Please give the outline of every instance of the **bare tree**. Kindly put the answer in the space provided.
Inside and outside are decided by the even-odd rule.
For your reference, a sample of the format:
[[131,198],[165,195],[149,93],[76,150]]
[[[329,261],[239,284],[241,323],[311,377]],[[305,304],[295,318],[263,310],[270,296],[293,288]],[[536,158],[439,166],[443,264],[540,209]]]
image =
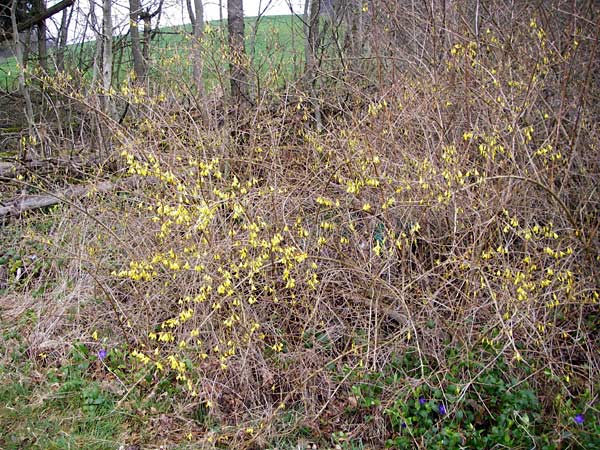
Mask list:
[[308,79],[314,78],[314,73],[318,48],[320,43],[319,20],[321,9],[321,0],[306,0],[304,10],[305,45],[305,50],[306,74]]
[[102,45],[102,78],[103,100],[103,106],[105,113],[112,117],[114,114],[112,102],[110,97],[110,93],[112,81],[112,63],[113,59],[112,38],[113,31],[112,16],[112,0],[103,0]]
[[[154,11],[151,11],[150,6],[144,9],[140,13],[140,18],[143,22],[142,54],[142,57],[145,64],[146,72],[147,72],[150,59],[150,43],[160,28],[160,20],[162,12],[163,2],[165,0],[159,0]],[[156,21],[154,29],[152,27],[152,21],[156,16]]]
[[305,50],[305,72],[304,76],[307,83],[309,84],[312,97],[311,101],[313,105],[315,120],[318,129],[322,129],[322,122],[321,107],[319,99],[318,57],[317,53],[321,44],[322,36],[319,19],[321,14],[322,0],[306,0],[304,11]]
[[189,5],[190,18],[193,29],[193,52],[192,56],[193,64],[193,78],[198,93],[200,97],[204,96],[203,68],[202,53],[202,41],[204,33],[204,14],[202,0],[194,0],[194,13]]
[[59,28],[58,35],[56,50],[56,66],[59,71],[63,71],[65,67],[65,55],[68,38],[68,31],[71,21],[73,14],[74,8],[65,8],[62,12],[62,16]]
[[243,0],[228,0],[227,4],[228,12],[228,40],[230,52],[230,76],[231,94],[234,101],[239,104],[247,103],[249,101],[248,94],[248,75],[245,66],[246,61],[245,52]]
[[[36,28],[37,34],[38,54],[39,64],[42,69],[47,70],[47,29],[45,19],[41,19],[38,23]],[[34,6],[35,13],[43,16],[46,11],[46,5],[45,0],[35,0],[35,8]]]
[[[25,65],[23,51],[23,45],[21,40],[17,23],[17,0],[13,0],[11,6],[11,20],[15,55],[19,71],[19,88],[25,100],[26,106],[25,112],[29,128],[29,134],[32,135],[33,129],[33,108],[30,93],[28,87],[26,86],[25,73]],[[22,159],[26,159],[27,155],[24,148],[21,157]]]
[[140,0],[129,0],[130,16],[130,34],[134,71],[136,78],[139,82],[143,81],[146,75],[146,62],[143,57],[140,41],[139,24],[141,9],[141,5]]

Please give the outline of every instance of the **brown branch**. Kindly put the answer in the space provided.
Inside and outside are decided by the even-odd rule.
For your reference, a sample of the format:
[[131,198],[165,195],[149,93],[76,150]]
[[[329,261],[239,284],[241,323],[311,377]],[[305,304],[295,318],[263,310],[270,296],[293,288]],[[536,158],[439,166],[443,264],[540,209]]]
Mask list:
[[[34,16],[18,24],[17,28],[19,32],[25,31],[33,26],[38,24],[44,21],[48,18],[57,13],[68,7],[73,5],[74,0],[64,0],[47,9],[41,13]],[[0,32],[0,42],[12,39],[12,32],[8,31]]]
[[38,209],[54,205],[63,202],[69,203],[74,199],[79,198],[97,193],[106,193],[114,190],[120,187],[135,184],[140,181],[138,177],[130,177],[119,183],[114,183],[110,181],[105,181],[90,185],[85,185],[71,186],[60,192],[41,195],[32,195],[21,198],[14,199],[0,206],[0,218],[18,215],[28,210]]

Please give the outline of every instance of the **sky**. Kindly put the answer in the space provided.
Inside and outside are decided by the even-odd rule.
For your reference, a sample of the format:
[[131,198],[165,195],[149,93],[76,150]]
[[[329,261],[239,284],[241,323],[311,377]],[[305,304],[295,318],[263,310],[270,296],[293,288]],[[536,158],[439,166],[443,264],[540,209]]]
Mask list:
[[[257,16],[260,11],[266,11],[265,15],[281,15],[290,14],[290,2],[295,13],[302,13],[304,0],[244,0],[244,13],[248,16]],[[205,20],[215,20],[219,18],[219,5],[217,0],[208,0],[204,2],[205,16]],[[180,0],[168,8],[169,15],[180,16],[183,11],[188,23],[185,3]],[[226,6],[227,0],[223,0],[223,6]],[[223,16],[226,17],[226,10],[224,7]]]
[[[244,0],[244,12],[245,16],[270,15],[285,15],[290,14],[290,6],[295,14],[303,14],[304,0]],[[89,28],[90,6],[92,2],[96,5],[95,9],[99,22],[101,22],[101,6],[102,0],[75,0],[76,13],[73,18],[69,32],[69,41],[73,42],[80,41],[84,32],[86,35],[85,40],[94,38],[94,32]],[[163,11],[160,21],[160,26],[167,26],[184,24],[190,22],[187,11],[186,0],[164,0]],[[115,0],[113,4],[113,24],[116,34],[122,34],[127,31],[129,22],[128,13],[129,0]],[[219,0],[203,0],[204,8],[204,19],[207,21],[219,19]],[[60,22],[62,14],[58,13],[50,19],[55,24],[48,23],[49,32],[53,34]],[[141,0],[142,7],[149,7],[152,12],[160,0]],[[223,6],[223,17],[227,18],[226,4],[228,0],[222,0]],[[57,3],[61,0],[48,0],[48,6]],[[157,24],[153,23],[153,27]]]

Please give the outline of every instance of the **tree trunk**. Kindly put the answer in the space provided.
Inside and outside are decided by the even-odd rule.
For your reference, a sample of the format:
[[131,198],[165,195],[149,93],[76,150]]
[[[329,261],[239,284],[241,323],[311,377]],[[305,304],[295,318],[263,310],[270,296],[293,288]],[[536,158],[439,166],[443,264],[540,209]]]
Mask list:
[[204,16],[202,0],[194,0],[195,18],[193,25],[193,33],[194,39],[192,60],[193,58],[193,75],[195,84],[199,97],[204,97],[203,67],[202,54],[202,42],[204,31]]
[[307,71],[309,64],[311,60],[310,41],[309,35],[310,29],[310,9],[312,0],[305,0],[304,6],[303,19],[304,43],[305,68],[305,72]]
[[145,61],[143,57],[140,43],[139,22],[141,9],[140,0],[129,0],[130,14],[130,33],[134,72],[137,82],[143,82],[146,75],[146,68]]
[[71,10],[65,9],[63,11],[58,36],[56,59],[56,63],[58,71],[64,71],[65,65],[64,61],[65,57],[66,48],[68,37],[68,30],[71,20],[74,8],[69,9]]
[[141,18],[143,22],[142,56],[145,61],[149,61],[150,52],[149,47],[150,49],[150,44],[152,28],[151,20],[152,16],[150,15],[149,11],[145,11]]
[[246,62],[245,53],[244,28],[243,0],[228,0],[227,4],[228,10],[228,40],[230,52],[230,80],[232,100],[239,105],[249,102],[248,93],[248,78],[245,66]]
[[[45,22],[45,18],[37,24],[37,33],[38,55],[39,63],[41,68],[45,71],[47,71],[47,28]],[[45,0],[36,0],[35,9],[37,14],[43,16],[46,12],[46,7]]]
[[94,194],[104,194],[115,190],[134,187],[140,183],[140,177],[133,176],[116,182],[104,181],[93,184],[70,186],[56,193],[50,193],[43,195],[31,195],[9,201],[0,206],[0,219],[4,219],[11,216],[17,216],[28,210],[32,210],[46,207],[61,203],[73,204],[76,199],[84,197],[88,197]]
[[[96,14],[96,5],[94,0],[89,0],[89,21],[95,36],[95,49],[93,63],[93,68],[91,85],[91,89],[94,91],[98,82],[101,77],[102,56],[103,40],[101,29],[101,25],[99,24],[99,20]],[[79,64],[82,64],[83,58],[83,51],[84,47],[82,44]]]
[[307,29],[305,51],[307,67],[307,71],[310,72],[314,65],[319,41],[319,19],[321,3],[321,0],[307,0],[307,4],[309,5],[308,10],[305,7],[305,20],[307,24]]
[[112,36],[113,32],[112,17],[112,0],[103,0],[103,16],[102,39],[102,81],[104,112],[111,117],[114,117],[113,107],[111,98],[112,72],[113,51],[112,46]]
[[306,39],[305,44],[305,56],[306,60],[305,75],[305,79],[308,84],[311,93],[315,122],[319,131],[322,127],[321,106],[319,100],[319,83],[317,54],[322,38],[320,30],[320,24],[321,0],[307,0],[305,6],[304,15]]
[[362,25],[362,11],[363,5],[361,0],[352,0],[349,4],[347,12],[347,18],[346,20],[347,28],[344,47],[350,56],[355,57],[360,55],[360,48],[364,39],[363,40]]
[[[33,120],[33,108],[29,89],[26,84],[25,75],[25,66],[23,46],[18,29],[17,20],[17,1],[13,0],[11,7],[11,22],[13,34],[15,53],[18,71],[19,89],[25,100],[26,110],[25,110],[29,131],[29,135],[33,136],[34,127]],[[20,156],[22,160],[27,160],[27,148],[23,146]]]
[[186,0],[186,4],[188,12],[188,13],[190,20],[191,25],[192,23],[192,28],[194,27],[196,20],[194,11],[192,7],[191,0]]
[[22,49],[23,53],[22,54],[23,68],[26,68],[29,61],[29,56],[31,48],[32,29],[28,28],[20,37],[20,41],[22,45]]

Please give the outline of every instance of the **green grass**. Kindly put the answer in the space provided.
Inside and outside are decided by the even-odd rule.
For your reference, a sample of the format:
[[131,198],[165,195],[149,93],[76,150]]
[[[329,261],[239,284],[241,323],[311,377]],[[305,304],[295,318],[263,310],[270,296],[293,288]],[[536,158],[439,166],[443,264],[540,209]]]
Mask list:
[[[170,432],[166,427],[158,428],[147,424],[160,422],[171,411],[172,397],[176,394],[168,389],[160,399],[152,399],[145,390],[136,384],[140,379],[140,374],[122,371],[127,354],[118,349],[111,349],[105,361],[99,361],[97,351],[98,343],[73,343],[71,354],[59,360],[52,354],[28,355],[20,333],[5,332],[0,343],[0,351],[9,356],[0,363],[0,431],[0,447],[4,450],[16,450],[24,448],[65,450],[74,448],[89,450],[114,450],[124,443],[157,442],[160,434]],[[133,386],[129,391],[125,386]]]
[[16,58],[11,56],[4,58],[0,59],[0,89],[7,91],[14,89],[16,85],[18,77],[16,59]]
[[[278,85],[283,85],[286,80],[294,79],[302,70],[302,54],[303,50],[302,23],[296,16],[269,16],[262,18],[257,25],[256,18],[246,18],[246,48],[251,68],[250,73],[255,82],[265,79],[266,74]],[[181,33],[179,34],[165,34],[153,41],[150,74],[153,81],[167,81],[171,78],[190,83],[192,70],[190,56],[191,47],[190,25],[177,27],[168,27],[161,30],[166,33]],[[228,67],[227,60],[222,57],[227,48],[226,27],[213,20],[206,25],[204,56],[204,77],[209,90],[217,84],[226,84]],[[122,59],[127,62],[123,67],[124,71],[130,70],[129,56],[125,55]],[[124,78],[122,73],[115,82]]]
[[[345,423],[358,427],[370,427],[383,418],[396,433],[386,444],[387,448],[411,449],[415,438],[426,443],[427,448],[490,448],[500,441],[509,448],[554,448],[552,430],[548,429],[541,415],[540,401],[535,390],[526,382],[506,377],[506,364],[489,349],[479,350],[494,363],[483,364],[480,352],[465,359],[463,349],[448,347],[449,356],[455,355],[457,363],[440,383],[440,388],[423,385],[415,389],[402,381],[409,377],[414,377],[421,369],[416,350],[395,356],[381,371],[349,369],[336,375],[352,382],[351,395],[343,415]],[[0,430],[0,448],[7,450],[26,448],[39,449],[115,449],[123,442],[144,442],[156,440],[156,430],[148,430],[148,423],[170,410],[170,402],[163,399],[177,396],[169,382],[163,394],[153,400],[142,389],[134,389],[127,393],[116,393],[117,376],[129,384],[136,377],[121,370],[127,354],[115,348],[103,362],[99,361],[93,344],[74,344],[71,354],[59,363],[44,355],[29,358],[20,333],[3,332],[0,350],[6,356],[0,366]],[[598,425],[593,423],[579,426],[572,421],[573,405],[565,404],[561,426],[564,430],[563,443],[569,443],[568,448],[599,448],[597,439]],[[283,435],[269,444],[269,448],[297,448],[298,443],[316,441],[308,428],[298,425],[294,434]],[[363,442],[352,439],[348,433],[339,431],[318,443],[324,448],[363,449]],[[470,386],[461,385],[461,373],[466,372],[480,373],[477,383]],[[293,406],[285,413],[290,417],[282,424],[285,428],[302,416],[302,406],[298,404],[297,415]],[[435,362],[427,360],[425,370],[431,375],[436,371]],[[219,426],[194,417],[208,429]],[[188,448],[184,438],[177,448]],[[440,405],[444,405],[447,412],[440,413]]]
[[29,358],[25,353],[26,349],[19,337],[4,333],[1,345],[3,351],[8,351],[7,345],[12,348],[9,361],[0,364],[0,429],[5,430],[0,435],[0,447],[7,450],[24,448],[57,449],[77,448],[86,449],[114,449],[121,433],[125,415],[115,410],[117,396],[105,389],[95,376],[101,369],[99,362],[93,361],[83,345],[76,345],[68,359],[53,367],[45,367],[46,355],[38,355],[39,365],[34,365],[30,362],[22,363]]
[[[256,18],[246,18],[247,50],[254,77],[263,77],[270,71],[280,85],[301,72],[302,66],[303,37],[301,20],[295,16],[269,16],[261,18],[257,25]],[[192,70],[190,57],[190,24],[181,26],[164,27],[151,44],[150,76],[153,81],[176,79],[190,84]],[[221,24],[217,21],[211,21],[206,24],[205,46],[205,79],[209,88],[222,82],[227,69],[227,63],[221,57],[226,44],[226,24]],[[69,46],[65,58],[68,67],[76,67],[84,72],[89,81],[93,63],[95,40]],[[114,84],[118,87],[126,78],[132,67],[130,48],[123,48],[121,37],[115,37],[114,72]],[[16,61],[13,56],[0,61],[0,88],[8,91],[16,89],[18,81]]]

